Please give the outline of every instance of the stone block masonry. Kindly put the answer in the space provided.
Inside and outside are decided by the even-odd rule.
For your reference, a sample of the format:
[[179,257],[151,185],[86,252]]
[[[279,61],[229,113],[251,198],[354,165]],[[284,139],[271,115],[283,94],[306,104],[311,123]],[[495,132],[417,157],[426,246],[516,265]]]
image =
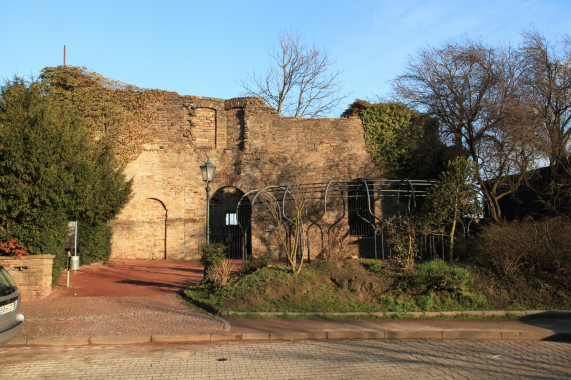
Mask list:
[[22,300],[40,299],[48,296],[52,290],[52,268],[54,255],[45,254],[47,255],[32,255],[20,257],[0,256],[0,263],[10,274],[19,286],[22,297]]
[[[366,149],[363,128],[359,118],[339,119],[297,119],[280,117],[259,98],[237,98],[229,100],[180,95],[168,92],[158,110],[157,119],[151,127],[154,138],[125,170],[127,177],[133,179],[133,198],[111,225],[113,229],[112,258],[149,259],[183,259],[194,260],[199,258],[199,248],[205,241],[206,194],[199,167],[209,158],[217,167],[211,195],[224,188],[237,188],[240,194],[269,185],[283,183],[284,173],[294,171],[301,173],[304,182],[324,182],[335,179],[344,181],[360,178],[381,178]],[[251,231],[255,241],[256,231]]]

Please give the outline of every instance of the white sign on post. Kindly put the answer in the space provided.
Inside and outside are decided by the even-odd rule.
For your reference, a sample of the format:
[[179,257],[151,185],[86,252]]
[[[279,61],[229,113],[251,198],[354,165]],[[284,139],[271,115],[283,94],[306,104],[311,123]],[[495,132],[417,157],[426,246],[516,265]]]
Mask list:
[[69,222],[68,223],[68,233],[66,241],[65,249],[68,251],[74,250],[74,257],[77,253],[77,221],[71,221]]
[[69,230],[66,242],[66,246],[65,248],[68,252],[73,250],[73,256],[70,257],[70,266],[69,264],[71,270],[79,270],[79,256],[77,256],[77,245],[78,221],[69,221],[68,226]]

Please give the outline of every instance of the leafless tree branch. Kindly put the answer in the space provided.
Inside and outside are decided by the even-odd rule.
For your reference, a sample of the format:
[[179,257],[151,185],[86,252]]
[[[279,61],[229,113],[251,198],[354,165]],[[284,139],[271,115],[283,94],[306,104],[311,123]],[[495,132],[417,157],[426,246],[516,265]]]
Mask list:
[[571,41],[569,36],[555,43],[551,43],[537,31],[533,30],[523,33],[524,41],[520,49],[521,59],[525,67],[525,77],[523,82],[525,98],[529,107],[533,112],[535,119],[536,133],[540,141],[540,148],[549,160],[551,165],[565,162],[570,154],[571,126]]
[[442,131],[448,142],[461,149],[479,165],[478,180],[482,189],[492,204],[492,217],[498,221],[502,216],[497,200],[512,192],[525,181],[528,170],[534,161],[536,149],[530,136],[530,121],[528,109],[521,107],[521,79],[524,72],[515,50],[508,46],[497,49],[491,48],[479,42],[464,40],[458,43],[449,43],[440,48],[423,49],[416,58],[411,60],[404,75],[398,77],[394,82],[395,91],[402,101],[417,107],[438,118],[442,126]]
[[341,94],[340,72],[331,73],[330,68],[336,63],[330,59],[328,53],[315,45],[307,46],[296,32],[282,32],[279,37],[279,47],[267,52],[273,62],[265,74],[258,75],[255,71],[239,84],[244,88],[244,95],[261,97],[282,116],[292,116],[296,118],[309,118],[322,117],[337,107],[347,96]]

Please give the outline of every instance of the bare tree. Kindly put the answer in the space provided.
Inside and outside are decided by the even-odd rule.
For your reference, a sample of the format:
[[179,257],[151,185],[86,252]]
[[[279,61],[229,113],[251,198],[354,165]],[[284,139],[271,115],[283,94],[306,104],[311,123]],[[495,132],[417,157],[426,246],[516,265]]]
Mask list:
[[331,60],[327,52],[315,45],[307,46],[297,32],[281,32],[279,38],[279,47],[267,52],[273,62],[264,75],[257,75],[255,71],[239,84],[245,89],[244,95],[260,97],[276,110],[279,115],[301,118],[306,117],[312,118],[324,116],[330,111],[336,108],[346,96],[341,94],[340,72],[331,72],[330,68],[335,62]]
[[570,153],[569,148],[571,137],[571,41],[568,35],[561,42],[549,43],[538,31],[528,31],[523,34],[523,43],[520,49],[522,61],[525,66],[525,74],[523,82],[525,101],[535,117],[536,134],[539,138],[539,147],[549,160],[551,165],[560,164],[566,162]]
[[467,40],[458,43],[449,43],[440,48],[422,49],[417,58],[410,61],[404,75],[398,77],[394,82],[395,91],[400,98],[412,106],[420,108],[437,118],[441,123],[443,135],[448,142],[464,151],[480,168],[477,174],[477,179],[482,190],[490,201],[490,213],[494,220],[501,220],[501,211],[498,203],[499,199],[511,193],[523,183],[527,174],[528,164],[532,163],[533,149],[529,148],[529,141],[524,138],[527,134],[528,117],[520,106],[519,82],[522,72],[514,50],[509,47],[498,49],[487,47],[481,43]]

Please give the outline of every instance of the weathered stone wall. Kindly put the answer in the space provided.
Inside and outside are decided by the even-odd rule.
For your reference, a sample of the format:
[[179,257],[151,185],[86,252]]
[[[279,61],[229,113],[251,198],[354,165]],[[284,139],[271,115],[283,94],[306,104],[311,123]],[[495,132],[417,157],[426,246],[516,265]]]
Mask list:
[[366,150],[362,125],[358,118],[344,119],[298,119],[278,117],[275,111],[258,98],[239,98],[227,100],[186,96],[170,93],[165,98],[164,105],[158,109],[159,115],[153,127],[153,142],[146,145],[142,154],[126,168],[127,178],[133,178],[134,197],[113,223],[112,258],[162,259],[199,259],[199,246],[205,242],[206,194],[199,167],[209,158],[217,167],[211,195],[222,187],[233,186],[244,192],[283,182],[282,173],[293,170],[302,173],[303,182],[325,182],[331,180],[349,180],[359,178],[379,178],[379,173],[375,168]]
[[10,274],[19,286],[23,300],[40,299],[48,296],[52,291],[52,270],[53,260],[55,256],[46,254],[47,255],[32,255],[20,257],[0,256],[0,263]]

